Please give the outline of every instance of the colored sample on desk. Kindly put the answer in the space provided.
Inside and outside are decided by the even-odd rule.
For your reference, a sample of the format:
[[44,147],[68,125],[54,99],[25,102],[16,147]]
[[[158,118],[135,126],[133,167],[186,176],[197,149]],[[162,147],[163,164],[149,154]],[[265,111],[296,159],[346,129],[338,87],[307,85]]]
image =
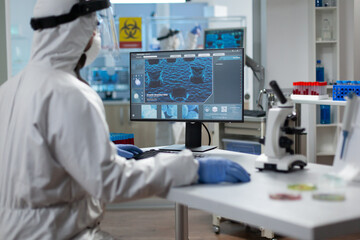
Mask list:
[[289,200],[291,201],[296,200],[300,200],[302,198],[300,194],[296,194],[282,193],[276,193],[272,194],[269,194],[270,199],[277,200]]
[[288,184],[288,189],[302,191],[312,191],[317,189],[316,185],[312,184],[290,184],[289,186]]
[[312,195],[313,199],[324,201],[328,201],[335,202],[344,201],[345,199],[345,195],[343,194],[326,193],[325,193],[317,193]]

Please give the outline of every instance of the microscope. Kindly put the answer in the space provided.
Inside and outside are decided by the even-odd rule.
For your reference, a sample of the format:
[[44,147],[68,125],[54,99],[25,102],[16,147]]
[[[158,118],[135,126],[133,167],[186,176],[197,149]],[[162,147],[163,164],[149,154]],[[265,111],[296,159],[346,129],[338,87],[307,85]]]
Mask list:
[[291,135],[302,134],[305,130],[304,128],[292,127],[290,125],[290,121],[295,121],[297,116],[293,111],[293,107],[292,102],[287,100],[277,84],[276,81],[271,81],[270,85],[280,102],[277,107],[271,108],[268,113],[266,127],[266,138],[260,143],[265,144],[265,151],[255,160],[255,167],[261,171],[265,169],[286,172],[293,170],[297,165],[301,170],[308,164],[305,156],[297,154],[294,154],[294,150],[290,149],[294,141],[285,135]]

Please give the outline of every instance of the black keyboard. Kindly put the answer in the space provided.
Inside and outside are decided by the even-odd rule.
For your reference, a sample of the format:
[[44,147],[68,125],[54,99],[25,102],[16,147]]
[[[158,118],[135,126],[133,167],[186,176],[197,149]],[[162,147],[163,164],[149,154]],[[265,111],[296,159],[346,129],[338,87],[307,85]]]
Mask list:
[[266,115],[266,112],[262,110],[244,110],[244,116],[255,117],[262,117]]
[[[134,155],[133,159],[138,160],[139,160],[156,156],[157,154],[162,152],[165,153],[170,153],[175,154],[180,152],[178,151],[172,151],[164,149],[153,149],[145,151],[142,153]],[[199,153],[193,153],[193,154],[195,158],[199,158],[204,157],[204,155]]]
[[170,153],[178,153],[176,152],[166,150],[158,149],[153,149],[145,151],[142,153],[134,155],[133,159],[137,160],[153,157],[159,153],[161,152]]

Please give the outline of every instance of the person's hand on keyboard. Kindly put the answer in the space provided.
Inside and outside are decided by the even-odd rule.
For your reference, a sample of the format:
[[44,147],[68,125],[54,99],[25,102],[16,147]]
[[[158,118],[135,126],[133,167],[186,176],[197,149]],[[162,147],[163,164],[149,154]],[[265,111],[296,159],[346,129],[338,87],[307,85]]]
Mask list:
[[133,157],[134,155],[139,154],[143,152],[141,149],[136,146],[129,144],[116,144],[117,150],[118,155],[125,158],[129,159]]
[[234,162],[227,159],[215,157],[205,157],[203,158],[199,158],[195,159],[199,162],[198,176],[199,174],[199,183],[212,183],[229,182],[233,183],[240,182],[250,182],[250,176],[244,168],[238,164]]

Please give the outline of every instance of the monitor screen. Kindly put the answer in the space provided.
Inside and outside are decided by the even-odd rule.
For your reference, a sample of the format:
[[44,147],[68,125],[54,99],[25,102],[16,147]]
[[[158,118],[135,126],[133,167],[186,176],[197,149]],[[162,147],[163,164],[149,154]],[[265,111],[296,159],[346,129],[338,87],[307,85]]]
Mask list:
[[240,27],[238,28],[233,28],[211,29],[206,29],[204,32],[204,48],[207,49],[213,49],[234,48],[238,48],[240,47],[245,48],[246,46],[246,28],[244,27]]
[[244,63],[244,53],[242,48],[236,49],[205,49],[176,51],[134,52],[130,53],[130,73],[131,77],[130,88],[131,93],[130,104],[130,119],[141,121],[173,121],[196,122],[243,122],[243,104],[244,100],[243,93],[244,73],[243,75]]

